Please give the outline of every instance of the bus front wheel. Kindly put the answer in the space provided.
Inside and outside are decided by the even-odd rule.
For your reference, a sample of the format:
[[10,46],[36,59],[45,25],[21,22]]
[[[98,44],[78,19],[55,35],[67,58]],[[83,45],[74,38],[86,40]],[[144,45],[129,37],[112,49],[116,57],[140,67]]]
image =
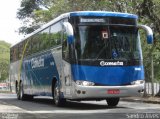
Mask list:
[[20,85],[19,87],[17,82],[16,85],[16,89],[17,99],[20,100]]
[[24,98],[24,96],[23,85],[21,81],[20,84],[16,83],[16,87],[17,99],[19,100],[23,100]]
[[120,98],[108,98],[106,99],[108,106],[112,106],[113,107],[118,105]]
[[17,96],[19,100],[23,100],[24,98],[24,96],[23,85],[21,81],[19,85],[19,89],[17,95]]
[[62,98],[60,94],[60,89],[58,83],[58,81],[56,81],[56,83],[54,87],[53,94],[54,92],[54,96],[53,99],[54,97],[54,102],[56,106],[64,106],[64,105],[66,101],[66,99]]

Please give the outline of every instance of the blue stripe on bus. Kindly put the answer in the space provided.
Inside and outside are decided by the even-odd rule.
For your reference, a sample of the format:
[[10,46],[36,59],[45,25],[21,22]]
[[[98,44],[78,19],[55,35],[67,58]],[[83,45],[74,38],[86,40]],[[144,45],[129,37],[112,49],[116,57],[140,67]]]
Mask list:
[[114,12],[102,12],[104,11],[96,12],[92,11],[89,11],[85,12],[76,12],[70,13],[70,16],[101,16],[116,17],[120,17],[129,18],[133,18],[138,19],[138,16],[133,14],[124,13]]
[[94,82],[98,84],[105,85],[112,85],[116,86],[128,84],[133,81],[138,80],[144,80],[144,70],[143,66],[134,66],[116,67],[105,67],[91,66],[73,65],[72,66],[72,72],[74,80],[82,80]]
[[[53,77],[56,77],[58,81],[59,79],[59,74],[56,65],[56,63],[53,56],[50,51],[42,54],[36,55],[30,58],[26,59],[23,60],[22,67],[21,79],[22,79],[24,84],[24,88],[28,90],[26,92],[27,94],[42,95],[47,95],[51,94],[51,90],[52,81]],[[44,58],[44,66],[40,67],[37,67],[33,68],[31,62],[33,58],[35,58],[39,59],[41,57],[43,60]],[[53,62],[54,65],[51,65],[51,62]],[[31,92],[31,93],[29,92],[30,90]],[[50,89],[50,92],[47,91],[49,91]]]

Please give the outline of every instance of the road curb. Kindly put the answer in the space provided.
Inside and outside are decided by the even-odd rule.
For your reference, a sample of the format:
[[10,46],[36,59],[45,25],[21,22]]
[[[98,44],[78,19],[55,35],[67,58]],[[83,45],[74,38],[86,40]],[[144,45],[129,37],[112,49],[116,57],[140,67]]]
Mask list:
[[142,98],[143,99],[139,99],[133,98],[135,99],[125,98],[121,98],[122,101],[135,102],[140,102],[149,103],[156,104],[160,104],[160,100],[150,100]]

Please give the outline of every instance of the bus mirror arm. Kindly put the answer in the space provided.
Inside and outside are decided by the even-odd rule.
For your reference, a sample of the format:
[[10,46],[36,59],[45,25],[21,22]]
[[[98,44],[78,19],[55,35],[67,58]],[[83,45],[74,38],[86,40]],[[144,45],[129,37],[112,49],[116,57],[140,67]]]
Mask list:
[[141,28],[145,30],[147,34],[147,42],[148,44],[152,44],[153,42],[153,34],[152,30],[149,26],[143,25],[138,25],[138,28]]
[[72,44],[74,40],[73,33],[73,29],[72,25],[68,22],[64,22],[63,25],[67,34],[67,42],[70,44]]

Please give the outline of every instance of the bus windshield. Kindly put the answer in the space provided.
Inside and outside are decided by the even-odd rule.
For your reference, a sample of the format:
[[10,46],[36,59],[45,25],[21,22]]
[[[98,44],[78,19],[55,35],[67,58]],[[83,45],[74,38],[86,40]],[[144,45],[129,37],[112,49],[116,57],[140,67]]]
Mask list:
[[135,26],[131,26],[113,25],[79,25],[78,28],[78,32],[76,32],[78,37],[76,37],[76,46],[75,46],[77,53],[78,59],[108,59],[123,60],[123,59],[127,60],[140,59],[142,58],[140,40],[138,30]]

